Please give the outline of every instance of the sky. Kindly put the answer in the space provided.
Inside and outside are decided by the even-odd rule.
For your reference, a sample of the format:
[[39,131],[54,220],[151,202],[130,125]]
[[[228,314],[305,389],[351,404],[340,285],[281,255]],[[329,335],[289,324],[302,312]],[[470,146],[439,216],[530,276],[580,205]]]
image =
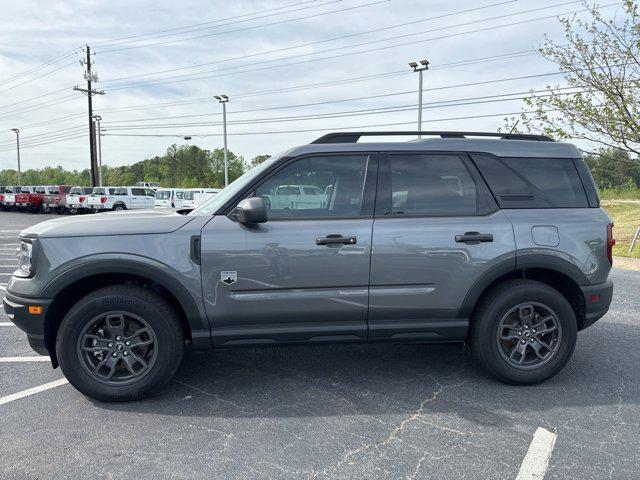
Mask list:
[[[307,143],[334,129],[400,130],[417,129],[418,76],[407,63],[427,58],[430,69],[424,73],[423,130],[496,130],[504,125],[504,118],[523,110],[522,95],[563,83],[555,65],[534,52],[548,38],[564,43],[558,16],[584,9],[580,2],[556,0],[434,0],[264,0],[208,1],[182,0],[96,1],[0,0],[3,24],[0,34],[0,169],[16,168],[15,127],[20,130],[22,170],[60,165],[68,169],[89,168],[87,97],[72,87],[86,88],[81,61],[89,44],[99,81],[92,86],[105,94],[93,96],[94,112],[102,117],[102,163],[117,167],[163,154],[171,144],[194,144],[207,149],[222,148],[222,108],[213,95],[227,94],[228,148],[248,160],[259,154],[273,154],[296,145]],[[620,3],[600,2],[607,16],[621,13]]]

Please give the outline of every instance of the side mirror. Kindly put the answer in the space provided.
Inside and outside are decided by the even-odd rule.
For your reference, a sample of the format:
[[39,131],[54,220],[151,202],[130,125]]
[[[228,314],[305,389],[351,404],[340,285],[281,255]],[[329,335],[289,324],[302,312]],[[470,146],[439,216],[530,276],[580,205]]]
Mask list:
[[252,224],[265,223],[267,220],[267,210],[265,202],[262,197],[251,197],[241,201],[231,213],[231,216],[237,221],[243,224]]

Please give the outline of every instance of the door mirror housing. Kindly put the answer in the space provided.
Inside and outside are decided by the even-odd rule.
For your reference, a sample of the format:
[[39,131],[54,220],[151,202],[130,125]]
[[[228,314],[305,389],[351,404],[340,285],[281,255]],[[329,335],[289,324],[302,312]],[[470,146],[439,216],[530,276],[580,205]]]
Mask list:
[[252,224],[265,223],[267,220],[267,210],[264,198],[260,197],[251,197],[241,201],[231,213],[232,218],[233,218],[240,223],[245,224]]

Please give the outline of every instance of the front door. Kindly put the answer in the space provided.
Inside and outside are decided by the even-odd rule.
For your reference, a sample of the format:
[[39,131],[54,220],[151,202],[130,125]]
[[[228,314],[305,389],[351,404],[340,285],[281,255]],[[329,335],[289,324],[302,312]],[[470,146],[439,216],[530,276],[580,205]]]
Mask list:
[[246,192],[242,197],[262,196],[269,207],[267,223],[245,226],[223,215],[214,216],[201,231],[202,281],[207,314],[211,324],[214,344],[344,341],[367,340],[368,287],[377,160],[373,154],[310,156],[292,160],[280,166],[250,192]]
[[468,319],[463,307],[464,299],[481,275],[494,267],[514,270],[515,266],[515,244],[512,226],[504,213],[497,208],[482,179],[468,157],[455,154],[431,154],[399,153],[380,156],[378,195],[374,228],[370,294],[369,335],[370,340],[427,341],[461,341],[467,333]]

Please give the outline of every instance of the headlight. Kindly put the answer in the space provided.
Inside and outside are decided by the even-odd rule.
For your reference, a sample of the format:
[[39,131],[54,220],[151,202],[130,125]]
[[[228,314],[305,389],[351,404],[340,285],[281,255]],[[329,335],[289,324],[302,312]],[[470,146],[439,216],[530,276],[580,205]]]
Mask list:
[[32,243],[23,241],[21,240],[20,246],[17,250],[17,254],[19,262],[18,269],[14,273],[14,275],[22,277],[29,277],[33,276],[34,272],[33,259],[33,247]]

